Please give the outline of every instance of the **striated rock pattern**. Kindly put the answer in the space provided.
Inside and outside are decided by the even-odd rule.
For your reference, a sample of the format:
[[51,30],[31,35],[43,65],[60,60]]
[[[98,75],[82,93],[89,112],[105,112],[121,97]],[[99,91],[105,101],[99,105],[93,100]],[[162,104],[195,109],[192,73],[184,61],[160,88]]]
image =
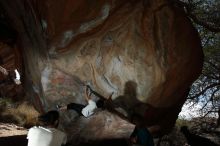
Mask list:
[[[57,103],[66,104],[70,102],[74,102],[86,104],[84,96],[84,85],[88,84],[95,90],[106,97],[113,91],[113,100],[115,105],[128,119],[135,113],[140,115],[145,118],[146,125],[160,127],[155,130],[158,134],[167,132],[174,125],[175,121],[188,94],[190,86],[197,77],[201,71],[203,59],[203,55],[199,37],[197,32],[190,21],[186,16],[182,8],[168,0],[132,0],[128,1],[122,0],[97,0],[93,1],[83,0],[79,1],[73,0],[60,1],[44,0],[26,0],[22,3],[18,0],[11,3],[5,0],[0,2],[11,20],[20,37],[24,55],[26,62],[24,62],[28,88],[31,97],[42,101],[35,106],[46,110],[54,108]],[[64,113],[64,126],[74,121],[75,114]],[[89,131],[95,133],[95,130],[88,129]],[[97,125],[103,125],[97,121]],[[100,130],[105,129],[100,126]]]

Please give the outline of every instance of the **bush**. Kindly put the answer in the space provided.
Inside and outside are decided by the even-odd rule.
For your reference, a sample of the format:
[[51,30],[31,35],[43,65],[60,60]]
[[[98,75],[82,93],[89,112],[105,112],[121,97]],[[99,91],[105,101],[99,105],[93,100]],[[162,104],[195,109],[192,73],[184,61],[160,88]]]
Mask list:
[[176,122],[175,127],[179,129],[183,126],[191,127],[191,124],[189,120],[183,119],[177,119]]
[[9,123],[13,123],[18,125],[21,126],[28,128],[37,124],[37,118],[39,114],[39,113],[32,105],[27,102],[19,103],[14,103],[9,100],[5,99],[0,99],[0,107],[1,105],[0,112],[0,122]]

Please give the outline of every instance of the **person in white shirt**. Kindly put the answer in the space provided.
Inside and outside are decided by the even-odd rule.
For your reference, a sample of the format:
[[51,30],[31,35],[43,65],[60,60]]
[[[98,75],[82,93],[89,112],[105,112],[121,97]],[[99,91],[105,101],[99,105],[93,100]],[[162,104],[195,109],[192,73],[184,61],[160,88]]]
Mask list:
[[[105,108],[105,104],[106,98],[102,96],[96,92],[94,91],[87,85],[85,91],[85,96],[88,103],[87,105],[84,105],[76,103],[70,103],[64,106],[57,105],[57,108],[60,110],[75,110],[81,117],[81,115],[85,117],[88,117],[94,114],[96,109],[99,108]],[[92,93],[99,97],[100,99],[96,102],[91,99],[91,95]],[[110,99],[111,99],[111,97],[113,93],[107,98]],[[90,89],[90,94],[89,92]]]
[[57,111],[53,110],[55,111],[50,111],[43,115],[38,118],[39,120],[45,127],[37,126],[35,126],[29,129],[27,136],[28,142],[28,146],[61,146],[65,145],[67,141],[67,137],[65,133],[57,129],[59,122],[59,115],[58,111]]

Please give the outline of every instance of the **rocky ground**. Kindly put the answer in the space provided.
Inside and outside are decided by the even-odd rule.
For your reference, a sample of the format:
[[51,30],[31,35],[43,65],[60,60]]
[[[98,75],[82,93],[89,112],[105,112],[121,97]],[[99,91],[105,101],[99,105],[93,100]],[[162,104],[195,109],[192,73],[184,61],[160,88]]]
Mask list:
[[27,135],[27,129],[25,129],[21,127],[17,126],[13,124],[5,123],[0,123],[0,145],[3,146],[27,146],[26,133]]
[[[27,146],[27,142],[26,135],[28,130],[24,128],[17,126],[13,124],[5,123],[0,123],[0,146]],[[125,146],[127,145],[127,141],[124,139],[104,139],[106,140],[93,141],[87,142],[79,145],[90,146],[104,146],[102,145],[109,146],[113,146],[111,145],[118,146]],[[67,145],[70,146],[72,146],[72,144]]]
[[[28,130],[22,127],[20,127],[14,124],[4,123],[0,123],[0,146],[27,146],[27,141],[26,137]],[[128,144],[127,140],[125,139],[103,139],[101,140],[92,141],[88,141],[85,143],[71,144],[68,146],[77,146],[81,145],[86,146],[104,146],[102,145],[109,146],[113,146],[111,145],[118,146],[127,146]],[[165,141],[160,144],[162,145],[160,146],[164,146],[168,144],[166,141],[168,141],[169,143],[170,139],[175,146],[180,146],[184,145],[186,141],[182,139],[184,139],[184,138],[181,133],[174,129],[170,134],[165,136],[164,138]],[[212,134],[211,136],[210,133],[207,137],[207,134],[205,137],[209,138],[217,143],[219,142],[219,134],[218,137],[215,133],[215,135]],[[179,139],[179,142],[176,141],[176,139]],[[155,141],[156,143],[154,144],[157,144],[157,142]]]
[[0,137],[7,137],[17,135],[26,135],[27,133],[27,129],[26,129],[22,127],[20,127],[14,124],[4,123],[0,123]]

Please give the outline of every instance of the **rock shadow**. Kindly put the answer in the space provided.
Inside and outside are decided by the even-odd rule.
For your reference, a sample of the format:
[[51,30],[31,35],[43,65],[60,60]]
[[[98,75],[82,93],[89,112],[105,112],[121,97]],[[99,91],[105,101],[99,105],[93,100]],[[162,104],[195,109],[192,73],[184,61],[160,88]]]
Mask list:
[[132,81],[127,81],[125,84],[124,88],[124,92],[123,95],[118,96],[115,100],[113,100],[114,105],[116,109],[117,110],[123,114],[129,119],[131,118],[131,117],[135,112],[136,107],[139,105],[139,106],[142,104],[145,104],[143,103],[139,100],[138,101],[137,94],[137,87],[138,87],[136,82]]
[[26,135],[15,135],[17,136],[2,137],[0,137],[0,145],[3,146],[27,146],[28,141],[27,141],[26,137],[28,136]]

